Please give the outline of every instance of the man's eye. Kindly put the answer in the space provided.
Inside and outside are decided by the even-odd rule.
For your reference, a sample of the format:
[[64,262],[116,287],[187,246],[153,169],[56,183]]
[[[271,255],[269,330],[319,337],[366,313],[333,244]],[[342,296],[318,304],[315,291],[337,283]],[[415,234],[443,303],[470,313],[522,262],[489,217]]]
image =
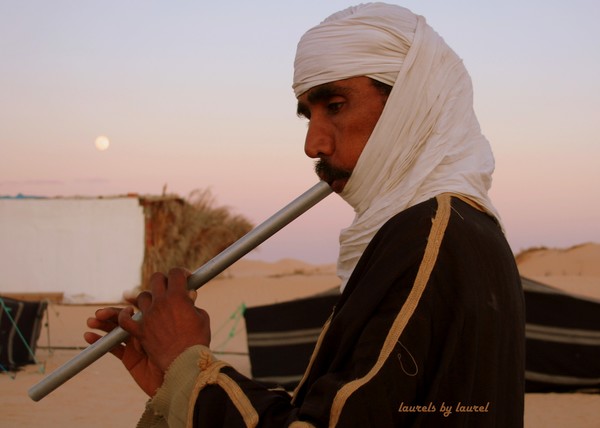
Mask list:
[[342,108],[343,104],[343,102],[336,102],[334,103],[329,103],[327,106],[328,111],[331,113],[336,113]]

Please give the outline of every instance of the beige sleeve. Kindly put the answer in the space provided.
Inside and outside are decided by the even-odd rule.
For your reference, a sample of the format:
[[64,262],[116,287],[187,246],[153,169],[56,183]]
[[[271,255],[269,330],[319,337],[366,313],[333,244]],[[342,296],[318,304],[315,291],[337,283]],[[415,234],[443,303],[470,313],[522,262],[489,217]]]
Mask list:
[[201,345],[197,345],[189,348],[177,357],[167,371],[162,385],[152,399],[147,402],[145,410],[137,424],[137,428],[174,428],[185,427],[188,421],[189,406],[196,381],[201,372],[199,361],[202,354],[211,353],[207,347]]

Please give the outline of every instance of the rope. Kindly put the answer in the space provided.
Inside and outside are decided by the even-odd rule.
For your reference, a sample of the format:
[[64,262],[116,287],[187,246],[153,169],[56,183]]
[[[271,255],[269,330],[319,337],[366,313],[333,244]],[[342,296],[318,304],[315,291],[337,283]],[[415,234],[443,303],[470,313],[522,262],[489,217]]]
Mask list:
[[16,375],[8,370],[1,364],[0,365],[0,370],[5,373],[9,375],[12,380],[13,378],[13,381],[16,377]]
[[[43,374],[44,369],[40,363],[37,360],[33,351],[26,340],[18,327],[18,326],[14,319],[10,314],[11,308],[8,308],[5,304],[4,299],[0,296],[0,304],[14,328],[27,350],[29,354],[32,358],[35,364],[39,365],[39,369]],[[2,369],[5,370],[3,366]]]
[[223,350],[225,347],[241,329],[237,328],[239,323],[243,316],[246,310],[246,305],[242,302],[234,311],[229,317],[217,330],[214,334],[214,336],[218,336],[221,331],[226,328],[228,324],[233,323],[233,324],[229,329],[227,336],[222,343],[217,346],[213,348],[215,353],[223,353]]

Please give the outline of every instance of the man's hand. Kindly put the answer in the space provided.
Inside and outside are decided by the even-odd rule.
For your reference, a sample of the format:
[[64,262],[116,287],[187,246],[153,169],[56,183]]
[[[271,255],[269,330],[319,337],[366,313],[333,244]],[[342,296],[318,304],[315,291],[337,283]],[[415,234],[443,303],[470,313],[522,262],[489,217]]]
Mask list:
[[139,323],[131,319],[132,311],[121,311],[118,318],[120,326],[140,342],[143,349],[154,364],[160,369],[165,372],[176,357],[188,348],[198,344],[209,346],[210,342],[210,328],[209,317],[206,311],[195,307],[187,287],[187,277],[191,274],[183,269],[172,269],[167,277],[160,273],[156,273],[151,276],[150,283],[151,292],[144,291],[137,296],[137,305],[142,313],[142,319]]
[[[89,318],[87,322],[88,327],[109,332],[119,325],[130,334],[124,344],[117,346],[110,351],[121,360],[136,382],[149,396],[153,396],[162,384],[165,373],[173,361],[186,349],[197,344],[210,346],[210,326],[208,313],[194,306],[194,294],[187,291],[187,277],[191,274],[183,269],[172,269],[167,277],[160,273],[153,274],[150,280],[150,292],[146,291],[139,294],[134,303],[142,313],[142,318],[138,323],[131,318],[134,312],[133,306],[124,309],[114,308],[106,308],[97,310],[94,318]],[[91,344],[101,338],[98,334],[88,332],[84,334],[85,340]]]
[[[162,384],[164,376],[164,372],[151,362],[142,347],[139,341],[130,335],[123,344],[118,345],[111,350],[111,353],[121,360],[123,364],[133,378],[143,391],[151,397],[155,394],[158,389]],[[121,312],[133,313],[133,308],[129,307],[124,309],[111,307],[97,310],[95,314],[95,318],[89,318],[86,323],[89,328],[101,330],[108,333],[118,326],[118,317]],[[87,332],[84,334],[84,338],[90,345],[103,337],[95,333]]]

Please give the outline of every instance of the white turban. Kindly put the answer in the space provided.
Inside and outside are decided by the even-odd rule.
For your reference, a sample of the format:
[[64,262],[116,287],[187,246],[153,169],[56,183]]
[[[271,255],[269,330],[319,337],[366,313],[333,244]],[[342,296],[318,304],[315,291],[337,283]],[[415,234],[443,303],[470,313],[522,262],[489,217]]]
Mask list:
[[343,288],[369,242],[382,225],[397,213],[444,192],[456,193],[473,201],[495,218],[500,219],[487,194],[495,161],[489,144],[483,135],[473,110],[473,97],[471,80],[461,60],[421,17],[402,7],[380,3],[371,3],[349,8],[333,15],[306,33],[299,42],[296,56],[293,88],[297,96],[317,85],[358,76],[367,76],[394,86],[385,107],[341,195],[355,210],[356,215],[352,224],[341,232],[338,271]]

